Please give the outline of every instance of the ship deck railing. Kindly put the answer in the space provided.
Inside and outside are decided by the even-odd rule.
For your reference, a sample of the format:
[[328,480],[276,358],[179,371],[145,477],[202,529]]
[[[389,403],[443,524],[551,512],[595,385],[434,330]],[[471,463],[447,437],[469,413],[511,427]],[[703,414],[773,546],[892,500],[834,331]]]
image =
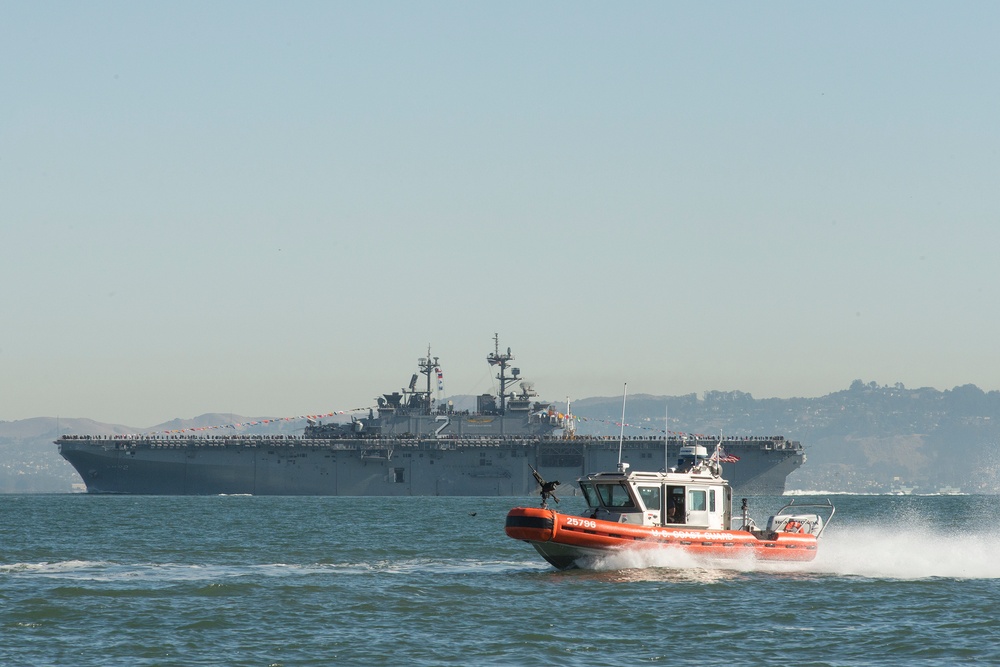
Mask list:
[[[431,435],[416,437],[383,436],[379,437],[329,439],[290,435],[249,434],[239,435],[115,434],[111,435],[62,435],[60,441],[98,442],[106,447],[128,450],[143,446],[156,448],[215,447],[303,447],[332,449],[340,451],[393,447],[435,450],[446,450],[462,447],[482,448],[558,442],[562,444],[613,443],[621,442],[625,449],[646,448],[652,442],[663,442],[663,436],[629,436],[622,439],[618,436],[587,435],[564,438],[535,435],[454,435],[436,438]],[[787,440],[782,436],[727,436],[720,439],[724,447],[736,448],[756,445],[765,451],[778,450],[803,450],[800,442]],[[718,436],[698,436],[686,438],[670,438],[671,444],[702,443],[710,445],[721,442]]]

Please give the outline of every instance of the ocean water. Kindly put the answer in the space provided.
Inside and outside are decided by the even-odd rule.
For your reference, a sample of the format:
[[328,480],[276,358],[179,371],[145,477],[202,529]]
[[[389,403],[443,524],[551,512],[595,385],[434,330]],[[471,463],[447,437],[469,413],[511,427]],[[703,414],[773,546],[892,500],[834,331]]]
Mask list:
[[[119,497],[79,495],[0,495],[0,665],[257,665],[582,665],[605,664],[700,665],[905,665],[1000,664],[1000,540],[993,496],[833,496],[837,511],[813,563],[778,566],[742,562],[720,569],[668,551],[613,556],[587,571],[556,572],[528,546],[503,535],[504,516],[510,507],[538,499],[444,498]],[[758,523],[783,502],[782,498],[750,498]],[[566,498],[559,509],[583,509],[579,498]]]

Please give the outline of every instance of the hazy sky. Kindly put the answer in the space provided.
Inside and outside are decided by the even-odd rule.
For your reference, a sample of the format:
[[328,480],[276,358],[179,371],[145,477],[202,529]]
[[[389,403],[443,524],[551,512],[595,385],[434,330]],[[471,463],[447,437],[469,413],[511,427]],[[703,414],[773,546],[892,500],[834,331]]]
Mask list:
[[739,389],[760,397],[816,396],[847,388],[853,379],[945,389],[968,383],[1000,390],[996,351],[1000,334],[1000,5],[992,2],[760,3],[4,2],[0,2],[0,302],[0,420],[59,415],[143,426],[213,411],[285,417],[371,405],[376,395],[404,387],[429,343],[442,362],[446,395],[489,392],[494,384],[485,359],[496,331],[543,396],[553,400],[637,393],[672,394]]

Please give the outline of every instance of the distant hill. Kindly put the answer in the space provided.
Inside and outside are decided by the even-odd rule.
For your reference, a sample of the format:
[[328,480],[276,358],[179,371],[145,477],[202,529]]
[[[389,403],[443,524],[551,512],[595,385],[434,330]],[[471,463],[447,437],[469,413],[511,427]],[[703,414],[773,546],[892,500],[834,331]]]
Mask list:
[[[899,487],[915,487],[917,492],[935,492],[944,487],[960,487],[964,492],[1000,493],[1000,391],[984,392],[972,384],[941,391],[932,388],[906,389],[901,383],[891,386],[855,380],[848,389],[817,398],[759,399],[740,391],[708,391],[700,398],[694,394],[678,397],[634,396],[627,399],[626,422],[651,429],[650,435],[662,433],[665,407],[670,415],[670,430],[713,435],[781,435],[804,443],[808,462],[789,477],[788,488],[853,492],[886,492]],[[617,435],[622,406],[621,397],[583,399],[572,404],[572,413],[582,418],[581,431]]]
[[[886,492],[899,487],[915,488],[916,492],[935,492],[947,486],[973,493],[1000,493],[1000,391],[985,392],[970,384],[943,391],[931,388],[907,389],[901,383],[891,386],[857,380],[847,389],[816,398],[757,399],[741,391],[711,391],[681,396],[634,395],[628,398],[626,410],[627,435],[663,436],[665,408],[669,414],[671,431],[712,435],[782,435],[802,442],[807,452],[807,464],[788,478],[788,489],[854,492]],[[59,434],[114,434],[182,429],[227,425],[235,432],[277,434],[300,434],[305,421],[247,425],[267,418],[211,413],[188,420],[177,419],[145,430],[81,419],[38,418],[0,423],[0,493],[67,492],[82,480],[59,455],[53,442]],[[595,397],[572,402],[572,413],[579,418],[578,432],[586,434],[618,435],[622,406],[621,397]],[[469,397],[452,397],[457,406],[465,405]]]

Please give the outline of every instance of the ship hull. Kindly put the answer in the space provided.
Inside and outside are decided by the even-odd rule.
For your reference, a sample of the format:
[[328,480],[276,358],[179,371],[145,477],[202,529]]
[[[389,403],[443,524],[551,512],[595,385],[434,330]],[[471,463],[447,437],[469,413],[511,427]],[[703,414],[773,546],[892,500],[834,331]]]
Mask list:
[[[619,445],[617,438],[444,440],[434,439],[392,440],[337,440],[264,438],[144,438],[110,439],[65,437],[57,441],[62,456],[77,470],[90,493],[180,495],[252,494],[265,495],[376,496],[525,496],[538,493],[532,466],[547,480],[567,483],[557,491],[561,496],[579,492],[568,483],[589,473],[616,467]],[[723,463],[723,474],[737,493],[745,495],[781,495],[787,475],[803,464],[804,456],[797,442],[746,439],[726,442],[726,453],[740,457],[737,463]],[[676,462],[678,451],[672,440],[665,454],[663,441],[636,439],[623,442],[622,457],[635,470],[661,471],[667,462]]]

